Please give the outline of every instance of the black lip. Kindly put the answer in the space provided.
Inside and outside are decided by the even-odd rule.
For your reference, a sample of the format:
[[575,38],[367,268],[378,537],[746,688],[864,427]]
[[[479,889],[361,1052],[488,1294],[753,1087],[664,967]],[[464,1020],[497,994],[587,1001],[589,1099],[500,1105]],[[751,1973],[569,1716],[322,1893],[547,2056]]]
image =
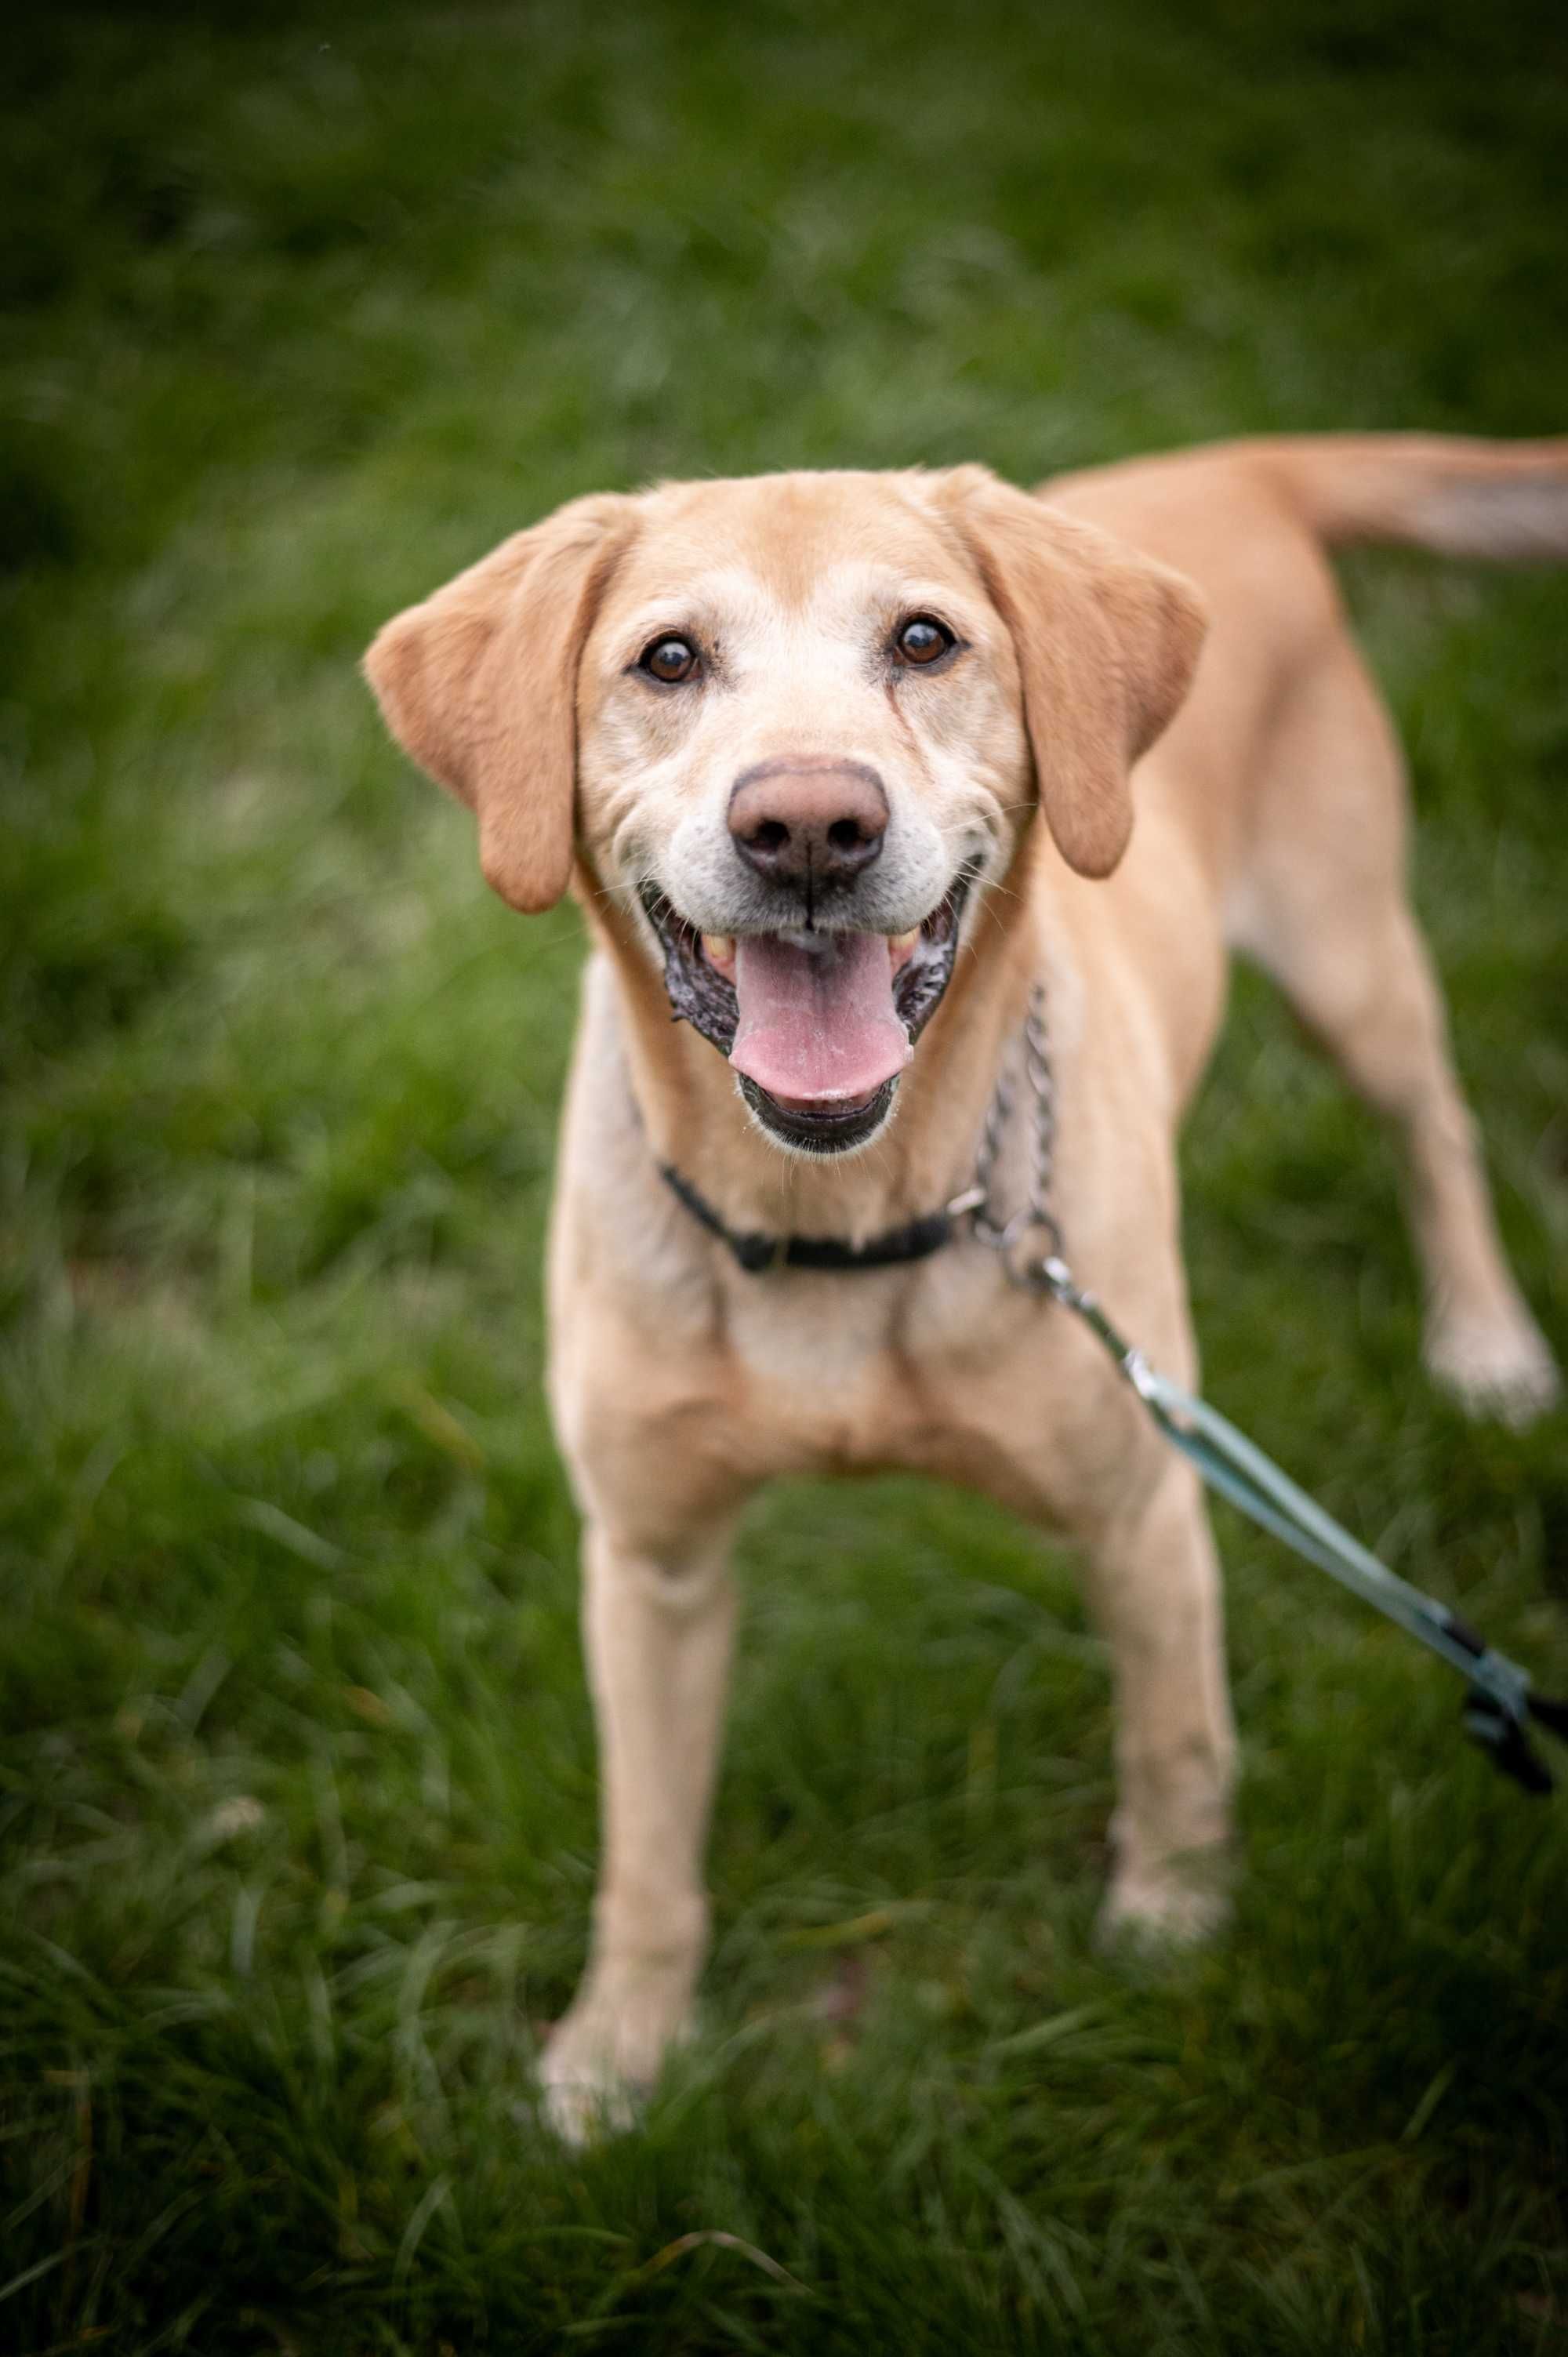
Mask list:
[[781,1141],[805,1152],[826,1157],[847,1151],[867,1141],[885,1122],[897,1084],[897,1075],[887,1079],[864,1104],[844,1111],[809,1113],[783,1104],[746,1075],[738,1076],[741,1093],[762,1125]]
[[[652,886],[644,886],[639,897],[663,952],[665,985],[675,1019],[688,1021],[728,1060],[738,1024],[738,1005],[733,985],[708,963],[702,951],[700,933]],[[894,982],[895,1008],[912,1042],[918,1039],[945,994],[953,969],[962,911],[979,870],[967,863],[921,928],[920,938]],[[743,1095],[761,1124],[782,1141],[800,1150],[826,1155],[846,1151],[866,1141],[885,1121],[897,1083],[897,1076],[886,1082],[864,1105],[840,1112],[808,1113],[783,1105],[746,1076],[738,1076]]]

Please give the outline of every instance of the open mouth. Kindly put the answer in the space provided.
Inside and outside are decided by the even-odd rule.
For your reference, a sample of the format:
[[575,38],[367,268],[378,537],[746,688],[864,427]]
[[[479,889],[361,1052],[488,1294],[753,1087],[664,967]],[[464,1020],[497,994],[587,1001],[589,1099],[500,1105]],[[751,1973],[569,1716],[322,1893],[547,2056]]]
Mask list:
[[643,888],[643,905],[664,950],[666,988],[677,1019],[688,1020],[730,1060],[743,1094],[760,1123],[784,1144],[823,1156],[847,1150],[867,1140],[884,1122],[914,1043],[945,993],[956,956],[961,916],[975,873],[968,866],[920,925],[901,935],[805,929],[734,936],[702,934],[651,888]]

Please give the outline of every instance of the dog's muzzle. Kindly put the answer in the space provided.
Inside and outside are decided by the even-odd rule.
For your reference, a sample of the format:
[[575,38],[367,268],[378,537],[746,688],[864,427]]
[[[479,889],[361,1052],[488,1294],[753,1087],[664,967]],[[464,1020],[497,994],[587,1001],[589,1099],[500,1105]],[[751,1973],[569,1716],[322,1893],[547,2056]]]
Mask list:
[[901,1071],[952,977],[963,910],[977,873],[967,866],[919,926],[902,937],[813,929],[728,937],[700,933],[655,887],[644,887],[641,903],[662,950],[666,987],[676,1018],[687,1020],[733,1064],[741,1092],[760,1125],[787,1147],[826,1157],[864,1145],[887,1119]]

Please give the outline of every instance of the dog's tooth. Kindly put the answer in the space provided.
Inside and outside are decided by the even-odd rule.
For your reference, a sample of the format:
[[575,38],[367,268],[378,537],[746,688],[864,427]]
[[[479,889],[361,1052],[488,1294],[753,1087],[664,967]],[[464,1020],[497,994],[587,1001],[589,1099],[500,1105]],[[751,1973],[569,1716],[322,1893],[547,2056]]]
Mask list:
[[718,965],[726,965],[733,962],[735,945],[733,937],[704,933],[702,937],[703,951],[710,963]]
[[920,928],[917,926],[903,933],[889,938],[890,955],[896,964],[903,963],[912,952],[920,936]]

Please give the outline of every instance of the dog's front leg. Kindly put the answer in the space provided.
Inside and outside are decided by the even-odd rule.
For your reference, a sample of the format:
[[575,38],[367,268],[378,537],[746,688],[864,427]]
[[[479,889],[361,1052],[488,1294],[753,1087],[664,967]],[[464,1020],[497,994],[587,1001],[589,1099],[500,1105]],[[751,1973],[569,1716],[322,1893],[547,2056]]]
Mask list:
[[1197,1476],[1175,1456],[1160,1468],[1153,1486],[1101,1528],[1090,1549],[1091,1602],[1112,1648],[1117,1713],[1118,1804],[1111,1828],[1115,1861],[1101,1921],[1104,1934],[1143,1933],[1160,1940],[1188,1941],[1210,1930],[1225,1910],[1224,1872],[1235,1747],[1226,1678],[1219,1566]]
[[721,1532],[654,1552],[593,1523],[585,1534],[583,1626],[600,1746],[602,1854],[590,1958],[575,2002],[550,2039],[540,2066],[553,2120],[573,2140],[629,2122],[638,2094],[652,2085],[668,2048],[684,2031],[708,1937],[703,1854],[718,1749],[735,1617],[726,1524]]

